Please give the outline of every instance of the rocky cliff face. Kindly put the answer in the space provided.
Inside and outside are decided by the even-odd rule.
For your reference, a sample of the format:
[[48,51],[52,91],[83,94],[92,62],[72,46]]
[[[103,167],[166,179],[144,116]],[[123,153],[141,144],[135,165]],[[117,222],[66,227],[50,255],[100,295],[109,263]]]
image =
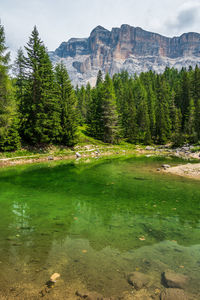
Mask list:
[[163,72],[166,66],[179,69],[183,67],[195,66],[196,64],[200,65],[200,34],[191,32],[185,33],[179,37],[170,38],[154,33],[146,31],[138,27],[134,27],[127,25],[123,25],[119,28],[114,28],[110,31],[98,25],[91,33],[89,37],[80,39],[72,38],[68,42],[64,42],[53,52],[49,52],[51,60],[55,63],[62,60],[68,69],[69,75],[74,85],[78,84],[80,85],[89,82],[94,86],[98,70],[101,69],[104,75],[107,71],[111,76],[115,73],[126,70],[131,74],[144,72],[150,70],[158,72]]

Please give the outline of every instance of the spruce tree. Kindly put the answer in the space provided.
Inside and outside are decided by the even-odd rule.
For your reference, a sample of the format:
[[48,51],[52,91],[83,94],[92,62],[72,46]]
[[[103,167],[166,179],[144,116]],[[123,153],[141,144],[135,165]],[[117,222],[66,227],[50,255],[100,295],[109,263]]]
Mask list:
[[197,138],[199,142],[200,140],[200,100],[199,98],[196,102],[195,118],[195,127],[197,135]]
[[79,124],[82,125],[85,123],[86,119],[86,91],[84,86],[80,86],[82,87],[78,90],[77,95],[78,102],[77,105],[79,116]]
[[117,112],[116,101],[113,83],[108,73],[107,73],[105,77],[105,80],[102,87],[102,96],[101,103],[102,107],[101,111],[102,131],[102,140],[105,142],[110,143],[114,143],[118,138],[118,119]]
[[124,95],[122,105],[120,116],[121,122],[120,124],[122,129],[123,134],[122,137],[124,137],[128,142],[132,143],[136,143],[138,139],[138,131],[137,118],[135,100],[133,94],[132,80],[129,80],[129,82],[125,87],[124,91]]
[[164,144],[165,143],[170,139],[171,133],[171,123],[169,106],[170,102],[170,91],[169,86],[162,76],[158,75],[157,76],[157,93],[156,114],[156,131],[157,139],[158,143]]
[[186,133],[188,136],[189,143],[190,142],[197,142],[198,138],[196,128],[197,130],[196,121],[196,111],[194,101],[191,97],[190,101],[189,110],[189,114],[186,126]]
[[59,103],[60,119],[61,130],[58,139],[60,143],[64,145],[71,146],[75,144],[76,140],[77,122],[78,122],[77,117],[76,104],[77,100],[67,72],[66,68],[62,62],[55,67],[56,88],[58,103]]
[[18,123],[17,112],[16,107],[14,102],[13,91],[10,79],[9,78],[8,73],[9,65],[8,67],[9,59],[10,55],[5,44],[5,39],[4,28],[0,23],[0,151],[8,151],[17,149],[20,145],[20,140],[18,132]]
[[99,70],[97,75],[96,86],[97,88],[98,85],[103,83],[103,77],[102,72],[103,71]]
[[47,144],[56,141],[60,133],[60,129],[59,108],[55,93],[54,77],[52,65],[45,47],[39,36],[38,30],[35,26],[25,48],[27,52],[27,56],[25,60],[26,74],[26,78],[27,82],[23,98],[23,107],[20,108],[20,112],[22,117],[21,122],[21,130],[23,138],[29,143],[34,144]]
[[185,70],[182,71],[181,86],[181,100],[180,98],[181,104],[182,122],[182,128],[184,131],[186,125],[189,113],[190,95],[190,84],[188,72]]

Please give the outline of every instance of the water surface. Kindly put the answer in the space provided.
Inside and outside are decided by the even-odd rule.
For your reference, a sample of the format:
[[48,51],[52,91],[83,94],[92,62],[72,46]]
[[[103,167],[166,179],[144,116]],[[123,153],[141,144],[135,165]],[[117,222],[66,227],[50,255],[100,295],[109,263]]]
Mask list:
[[134,157],[126,159],[103,159],[98,161],[54,162],[43,164],[6,168],[0,170],[0,207],[1,211],[0,220],[0,294],[16,293],[20,290],[22,298],[27,291],[38,292],[53,273],[57,272],[61,274],[61,278],[57,286],[58,292],[62,293],[66,286],[83,286],[90,290],[99,292],[105,296],[120,295],[125,291],[130,291],[132,287],[127,282],[127,274],[136,270],[149,274],[153,279],[153,287],[162,289],[161,280],[161,273],[168,269],[189,276],[189,283],[185,291],[197,295],[200,291],[199,285],[200,277],[200,214],[199,210],[200,196],[200,189],[198,181],[160,173],[155,170],[164,163],[177,164],[178,160],[159,158]]

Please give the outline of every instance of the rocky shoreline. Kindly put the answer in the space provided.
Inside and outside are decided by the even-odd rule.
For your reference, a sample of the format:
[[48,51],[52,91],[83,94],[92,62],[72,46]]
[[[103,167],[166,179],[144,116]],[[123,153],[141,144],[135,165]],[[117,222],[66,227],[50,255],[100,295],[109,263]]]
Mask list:
[[[163,171],[163,172],[190,178],[200,180],[200,163],[196,162],[198,163],[189,163],[181,165],[176,166],[164,165],[160,168],[156,170],[158,171]],[[200,162],[200,152],[194,152],[193,154],[192,150],[195,146],[188,146],[188,145],[181,148],[171,149],[166,149],[167,153],[176,157],[182,158],[187,161],[192,159],[199,160]]]
[[146,148],[142,148],[138,146],[134,149],[113,148],[108,146],[103,148],[96,146],[92,145],[88,145],[83,147],[76,146],[73,152],[68,155],[60,155],[58,156],[53,154],[47,155],[36,155],[16,157],[6,158],[0,158],[0,167],[28,164],[44,162],[50,161],[67,160],[72,160],[84,158],[96,158],[110,156],[142,155],[151,156],[169,156],[176,157],[186,160],[184,161],[197,160],[197,162],[197,163],[193,163],[183,164],[178,166],[172,167],[169,165],[166,167],[162,167],[156,170],[158,171],[195,179],[200,180],[200,164],[198,161],[200,161],[200,151],[196,152],[192,152],[194,146],[185,145],[185,146],[178,148],[172,149],[168,146],[147,146]]
[[200,163],[194,164],[189,163],[187,164],[174,167],[170,167],[166,169],[164,169],[164,172],[173,174],[181,176],[195,179],[200,180]]

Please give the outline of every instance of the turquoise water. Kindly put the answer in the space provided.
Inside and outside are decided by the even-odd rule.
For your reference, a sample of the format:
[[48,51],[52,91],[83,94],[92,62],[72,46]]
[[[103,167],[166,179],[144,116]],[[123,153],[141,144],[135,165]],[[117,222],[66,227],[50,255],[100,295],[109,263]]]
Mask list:
[[187,292],[197,295],[200,291],[199,285],[200,277],[200,188],[199,181],[192,180],[157,172],[155,170],[164,163],[176,164],[181,162],[162,158],[144,157],[138,158],[134,157],[126,159],[104,159],[90,161],[62,162],[5,168],[0,170],[0,207],[1,211],[0,224],[0,290],[5,294],[10,293],[10,288],[16,291],[23,285],[21,295],[31,288],[33,293],[40,289],[55,271],[61,274],[60,284],[57,285],[58,292],[63,293],[64,286],[83,286],[90,290],[96,291],[106,296],[120,295],[125,291],[130,291],[131,287],[127,281],[127,275],[135,270],[149,274],[152,278],[152,287],[162,289],[161,280],[161,273],[168,269],[187,275],[189,279]]

